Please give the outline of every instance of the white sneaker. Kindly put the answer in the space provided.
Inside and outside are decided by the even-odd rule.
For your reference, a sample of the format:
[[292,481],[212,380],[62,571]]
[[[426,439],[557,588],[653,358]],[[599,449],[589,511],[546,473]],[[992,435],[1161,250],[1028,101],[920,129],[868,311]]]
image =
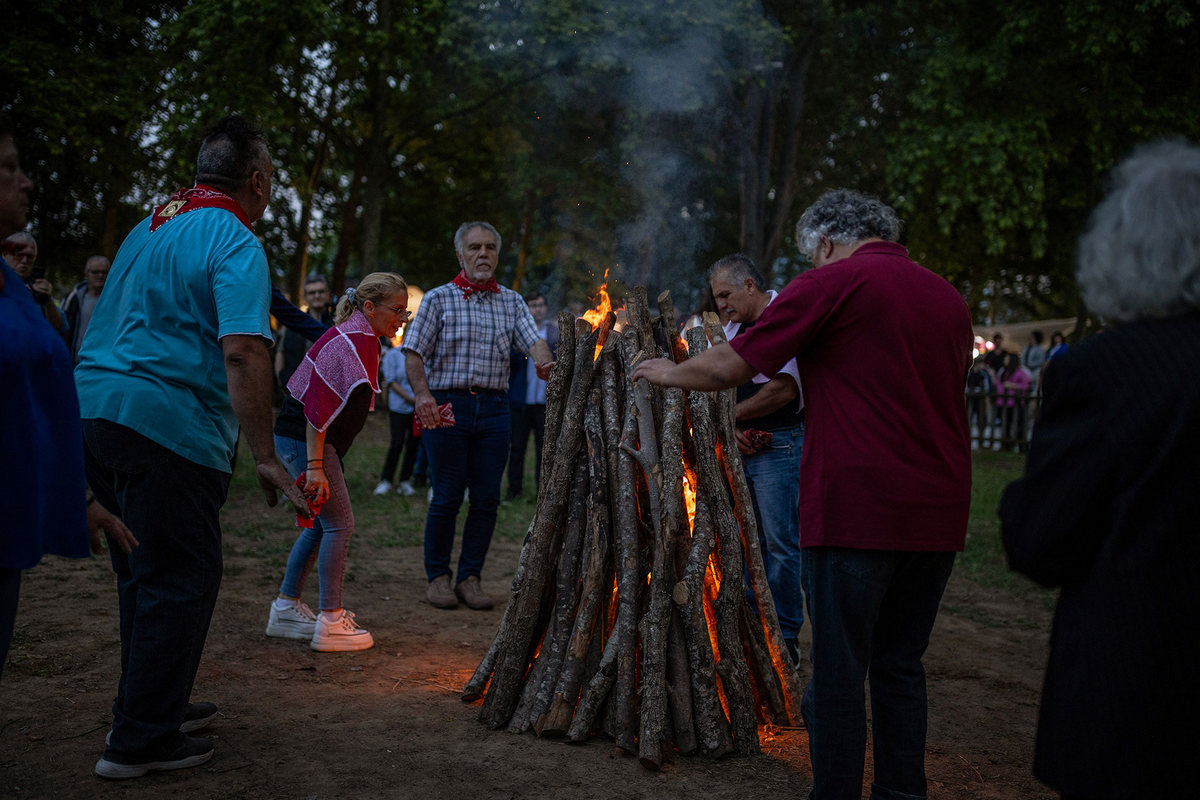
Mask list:
[[309,606],[301,602],[285,609],[279,609],[272,601],[266,635],[272,637],[302,640],[311,640],[315,633],[317,621],[316,616]]
[[391,491],[393,485],[387,480],[381,480],[374,489],[373,494],[377,496],[385,495]]
[[370,649],[374,643],[371,634],[356,623],[354,613],[344,609],[341,615],[335,622],[327,622],[324,614],[318,617],[316,629],[310,644],[311,649],[322,652],[343,652]]
[[416,492],[410,481],[401,481],[397,487],[396,492],[404,496],[413,496]]

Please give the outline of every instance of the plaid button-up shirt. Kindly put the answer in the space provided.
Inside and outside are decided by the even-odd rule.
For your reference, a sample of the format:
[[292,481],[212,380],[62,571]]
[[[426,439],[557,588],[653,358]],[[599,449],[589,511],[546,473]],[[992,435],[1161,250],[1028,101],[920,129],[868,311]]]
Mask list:
[[512,347],[526,353],[539,338],[535,323],[521,294],[502,286],[499,292],[476,292],[466,299],[459,287],[449,283],[437,287],[424,295],[420,307],[403,339],[403,349],[417,353],[424,360],[429,388],[436,391],[474,387],[507,391],[510,365],[509,355]]

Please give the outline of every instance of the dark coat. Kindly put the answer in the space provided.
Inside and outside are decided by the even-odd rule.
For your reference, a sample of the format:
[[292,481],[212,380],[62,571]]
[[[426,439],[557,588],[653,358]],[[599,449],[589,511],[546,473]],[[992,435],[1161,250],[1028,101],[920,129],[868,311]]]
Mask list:
[[[509,406],[524,408],[527,386],[527,371],[526,367],[528,356],[514,348],[510,350]],[[552,354],[556,356],[559,339],[559,330],[556,324],[548,321],[546,336],[545,338]]]
[[1035,428],[1025,476],[1007,487],[1000,506],[1003,539],[1011,567],[1047,587],[1062,587],[1054,619],[1037,736],[1034,773],[1063,794],[1102,798],[1192,797],[1200,746],[1200,528],[1195,504],[1200,498],[1200,358],[1200,313],[1172,318],[1128,323],[1096,335],[1060,356],[1045,374],[1043,415]]

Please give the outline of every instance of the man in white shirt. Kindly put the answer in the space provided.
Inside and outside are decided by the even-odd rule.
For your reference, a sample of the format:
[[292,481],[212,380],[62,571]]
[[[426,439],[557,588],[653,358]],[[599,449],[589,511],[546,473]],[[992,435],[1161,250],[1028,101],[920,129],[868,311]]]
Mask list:
[[[756,512],[764,560],[780,626],[794,667],[799,665],[800,653],[797,637],[803,622],[803,600],[801,588],[801,553],[799,543],[799,474],[804,435],[803,397],[796,360],[792,359],[772,379],[760,373],[738,387],[735,414],[739,449]],[[720,258],[709,271],[709,282],[720,315],[727,320],[724,333],[729,341],[754,324],[778,293],[763,289],[763,277],[749,257],[737,254]]]

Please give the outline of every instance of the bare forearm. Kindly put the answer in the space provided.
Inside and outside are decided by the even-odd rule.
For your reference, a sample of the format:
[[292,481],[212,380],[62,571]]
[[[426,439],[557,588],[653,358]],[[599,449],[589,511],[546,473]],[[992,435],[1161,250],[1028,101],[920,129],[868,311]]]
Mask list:
[[273,462],[275,455],[272,432],[272,366],[269,352],[261,339],[253,336],[225,336],[222,341],[231,404],[256,463]]
[[423,396],[431,396],[427,381],[427,377],[423,359],[411,350],[405,353],[405,365],[409,383],[413,390],[413,396],[419,402]]
[[306,423],[306,449],[307,459],[310,463],[318,460],[323,461],[325,435],[325,431],[319,431],[310,423]]
[[785,407],[789,403],[795,403],[798,393],[794,380],[788,375],[782,374],[776,376],[762,386],[757,393],[737,404],[735,408],[735,419],[739,422],[753,419],[767,415]]
[[757,372],[726,343],[720,343],[696,357],[676,365],[668,359],[655,359],[644,362],[635,370],[634,379],[644,378],[657,385],[681,388],[688,390],[713,391],[734,387],[752,377]]

